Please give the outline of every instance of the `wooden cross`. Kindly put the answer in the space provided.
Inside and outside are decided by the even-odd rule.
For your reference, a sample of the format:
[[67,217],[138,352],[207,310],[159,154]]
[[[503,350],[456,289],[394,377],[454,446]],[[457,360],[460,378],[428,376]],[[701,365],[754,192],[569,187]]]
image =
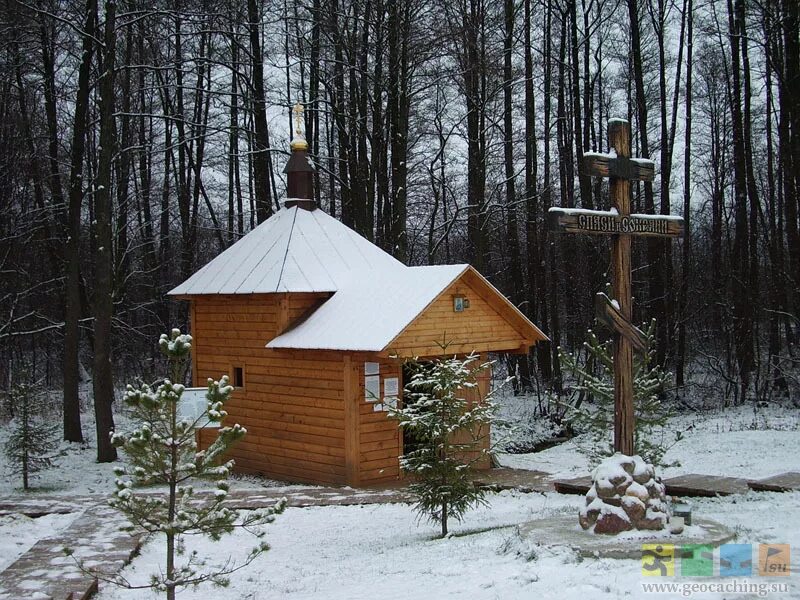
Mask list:
[[612,285],[614,300],[601,293],[596,296],[596,308],[598,319],[614,331],[614,391],[615,405],[614,428],[614,450],[630,456],[634,454],[633,349],[643,352],[646,348],[645,335],[632,324],[631,265],[631,236],[679,237],[683,235],[683,218],[670,216],[630,214],[631,180],[652,181],[654,177],[654,164],[651,160],[631,158],[630,145],[630,124],[624,119],[611,119],[608,124],[608,139],[613,152],[608,154],[585,152],[582,168],[583,175],[610,177],[610,193],[613,209],[608,211],[554,208],[549,209],[548,223],[551,230],[568,233],[599,234],[612,235]]

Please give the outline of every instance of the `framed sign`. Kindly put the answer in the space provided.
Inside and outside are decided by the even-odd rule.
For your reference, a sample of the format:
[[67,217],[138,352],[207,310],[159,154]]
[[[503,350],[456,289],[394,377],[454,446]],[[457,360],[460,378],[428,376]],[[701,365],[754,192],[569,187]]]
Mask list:
[[365,377],[365,399],[369,402],[377,402],[380,398],[380,375],[369,375]]
[[206,396],[208,388],[197,388],[186,388],[181,396],[177,406],[177,417],[180,421],[185,419],[195,423],[199,418],[198,428],[220,428],[220,422],[208,422],[205,414],[207,409],[208,403]]
[[384,378],[384,396],[388,396],[395,397],[399,395],[399,378],[395,377],[389,378]]

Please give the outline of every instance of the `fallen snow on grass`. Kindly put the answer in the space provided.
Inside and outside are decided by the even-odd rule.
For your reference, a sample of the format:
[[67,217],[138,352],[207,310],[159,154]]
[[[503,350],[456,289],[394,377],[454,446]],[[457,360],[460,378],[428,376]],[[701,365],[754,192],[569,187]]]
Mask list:
[[22,514],[0,515],[0,573],[29,549],[39,540],[52,537],[64,530],[74,521],[79,513],[59,514],[49,514],[36,518],[32,518]]
[[[31,490],[25,494],[31,498],[101,494],[110,496],[113,492],[115,476],[112,470],[126,462],[121,454],[118,461],[111,463],[97,463],[96,458],[96,435],[93,415],[85,412],[82,416],[84,443],[61,442],[53,457],[53,467],[31,476]],[[0,498],[23,493],[21,476],[14,473],[4,453],[0,452]],[[271,488],[287,484],[254,475],[237,474],[232,477],[232,488],[236,490]],[[115,423],[118,430],[130,429],[131,423],[124,412],[117,412],[115,416]],[[0,449],[10,433],[10,427],[0,427]],[[212,483],[200,482],[195,487],[199,489],[209,489],[214,487]]]
[[[663,436],[665,445],[673,444],[664,457],[665,463],[677,465],[656,471],[662,476],[668,477],[690,473],[749,478],[761,478],[789,471],[800,471],[800,411],[793,408],[762,408],[755,412],[751,406],[683,415],[671,419]],[[541,452],[524,454],[502,454],[499,458],[502,466],[545,471],[560,479],[590,474],[588,460],[579,450],[583,438],[579,437]],[[683,438],[675,443],[675,432],[681,432]]]
[[[580,559],[575,552],[561,546],[541,547],[518,535],[518,523],[565,514],[576,516],[581,497],[504,492],[490,497],[490,506],[468,513],[465,522],[452,528],[455,534],[446,539],[435,539],[436,526],[417,522],[413,510],[407,505],[383,505],[289,509],[267,528],[267,538],[273,549],[253,564],[233,576],[230,588],[219,590],[206,586],[184,592],[181,597],[227,600],[272,598],[342,600],[374,598],[390,599],[465,598],[472,600],[500,598],[505,599],[557,598],[567,600],[641,597],[641,566],[638,560]],[[694,503],[695,515],[716,519],[739,532],[738,542],[767,542],[800,544],[800,494],[752,493],[734,498],[701,500]],[[191,539],[189,547],[221,564],[229,555],[241,558],[254,540],[242,532],[216,543]],[[133,583],[141,584],[164,564],[163,542],[151,541],[123,574]],[[101,585],[100,600],[123,600],[156,597],[139,591],[123,590]]]

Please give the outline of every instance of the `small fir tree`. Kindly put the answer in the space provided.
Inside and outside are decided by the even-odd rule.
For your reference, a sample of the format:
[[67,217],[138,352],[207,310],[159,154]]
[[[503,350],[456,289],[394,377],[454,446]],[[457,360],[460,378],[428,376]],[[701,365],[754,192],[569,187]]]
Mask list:
[[[588,433],[589,445],[578,444],[579,450],[588,457],[591,465],[597,465],[603,458],[614,455],[613,444],[609,433],[613,431],[614,405],[613,354],[611,340],[601,341],[593,330],[588,330],[584,347],[587,357],[582,363],[575,354],[560,352],[559,357],[563,372],[569,374],[575,382],[575,390],[589,394],[595,401],[589,404],[582,401],[582,396],[568,408],[567,419],[576,431]],[[645,353],[634,353],[634,367],[633,380],[635,421],[634,440],[636,452],[649,463],[658,466],[666,466],[662,458],[671,445],[682,437],[680,432],[675,432],[672,444],[665,438],[668,434],[667,425],[672,413],[660,398],[673,376],[655,363],[655,319],[644,330],[647,343]]]
[[30,476],[53,466],[52,454],[58,446],[57,437],[58,425],[47,423],[44,416],[47,408],[44,395],[40,387],[34,384],[20,383],[13,386],[10,396],[10,401],[14,409],[15,416],[12,422],[12,431],[4,445],[4,450],[13,474],[22,474],[23,490],[30,490]]
[[[170,364],[170,377],[154,391],[146,384],[138,389],[128,386],[124,400],[141,426],[128,434],[113,434],[113,445],[122,448],[130,466],[117,469],[116,489],[109,504],[127,516],[132,524],[126,530],[164,536],[167,552],[165,570],[152,576],[149,588],[166,592],[167,599],[174,600],[176,589],[205,582],[226,586],[231,573],[249,564],[270,547],[262,541],[251,550],[244,562],[235,565],[228,559],[220,566],[209,566],[193,551],[182,565],[176,564],[176,557],[185,553],[183,538],[187,535],[207,535],[214,541],[238,527],[248,528],[269,523],[284,510],[285,500],[266,510],[250,511],[245,515],[228,507],[225,501],[229,491],[228,477],[233,467],[233,460],[224,461],[223,456],[231,445],[245,435],[246,430],[237,424],[219,429],[217,439],[205,450],[198,452],[195,436],[196,427],[221,422],[227,414],[223,407],[233,391],[226,375],[218,381],[208,380],[207,413],[193,421],[179,418],[177,408],[184,390],[183,382],[188,368],[192,337],[174,329],[170,337],[162,334],[158,345]],[[216,482],[213,494],[195,495],[191,482],[198,480]],[[164,493],[154,491],[136,492],[136,486],[166,485]],[[131,588],[124,580],[116,580],[118,584]],[[261,529],[256,535],[261,538],[264,533]]]
[[480,459],[485,459],[491,450],[485,442],[497,408],[491,400],[491,394],[475,403],[464,399],[465,391],[477,388],[477,376],[492,363],[477,364],[479,358],[473,354],[462,360],[455,357],[427,362],[412,361],[410,365],[412,374],[405,386],[402,406],[389,410],[414,441],[400,458],[401,469],[413,476],[410,490],[416,498],[415,509],[422,516],[441,524],[442,538],[448,533],[448,519],[452,517],[460,521],[467,509],[486,504],[485,491],[473,485],[473,467]]

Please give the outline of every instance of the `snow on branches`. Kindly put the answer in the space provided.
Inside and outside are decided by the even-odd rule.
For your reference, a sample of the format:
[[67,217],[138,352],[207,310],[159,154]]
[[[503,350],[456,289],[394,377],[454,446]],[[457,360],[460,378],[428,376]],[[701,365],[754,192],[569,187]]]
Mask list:
[[[193,420],[178,417],[178,405],[185,388],[183,383],[188,369],[192,338],[173,328],[170,336],[162,335],[158,343],[169,364],[171,375],[154,390],[145,384],[137,389],[129,385],[123,399],[140,425],[130,433],[114,433],[111,441],[126,454],[129,466],[116,468],[116,490],[108,503],[127,516],[130,522],[126,530],[164,536],[167,547],[166,569],[152,576],[150,588],[166,592],[168,598],[174,598],[175,589],[208,581],[218,585],[226,585],[228,575],[248,564],[269,548],[263,540],[253,548],[243,564],[234,565],[225,560],[221,566],[206,568],[194,551],[182,565],[176,565],[176,557],[186,552],[183,541],[185,535],[205,535],[216,541],[236,528],[249,528],[270,523],[284,510],[285,500],[265,510],[241,511],[231,509],[226,501],[230,487],[228,480],[234,464],[232,460],[223,460],[226,451],[247,433],[239,424],[219,429],[217,438],[204,450],[198,449],[194,430],[210,422],[219,423],[227,416],[224,407],[234,390],[225,375],[219,381],[208,379],[206,414]],[[214,491],[195,493],[192,483],[199,480],[214,482]],[[265,532],[258,528],[256,535],[261,539]],[[145,486],[166,486],[155,489],[141,489]],[[118,584],[127,587],[126,582],[117,580]]]
[[485,490],[475,487],[472,481],[473,469],[478,461],[486,460],[491,450],[489,442],[489,427],[495,418],[496,406],[491,400],[491,392],[485,398],[476,398],[478,376],[490,367],[491,363],[477,364],[479,356],[472,354],[462,360],[456,357],[421,362],[415,359],[409,363],[412,376],[405,386],[402,406],[389,412],[406,432],[405,452],[400,459],[401,468],[412,476],[411,491],[416,497],[416,509],[419,514],[441,524],[443,537],[447,534],[448,518],[453,517],[460,521],[467,510],[484,503]]

